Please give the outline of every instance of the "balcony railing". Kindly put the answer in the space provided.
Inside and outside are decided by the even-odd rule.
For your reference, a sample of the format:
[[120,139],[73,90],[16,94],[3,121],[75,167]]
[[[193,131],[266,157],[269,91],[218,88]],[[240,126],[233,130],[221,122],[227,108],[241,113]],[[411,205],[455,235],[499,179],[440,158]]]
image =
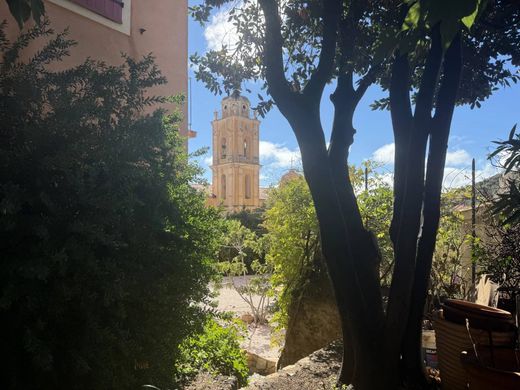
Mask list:
[[235,162],[243,163],[247,163],[258,164],[259,162],[259,158],[257,157],[251,157],[251,158],[244,156],[235,156],[221,155],[220,162],[223,163],[237,163]]

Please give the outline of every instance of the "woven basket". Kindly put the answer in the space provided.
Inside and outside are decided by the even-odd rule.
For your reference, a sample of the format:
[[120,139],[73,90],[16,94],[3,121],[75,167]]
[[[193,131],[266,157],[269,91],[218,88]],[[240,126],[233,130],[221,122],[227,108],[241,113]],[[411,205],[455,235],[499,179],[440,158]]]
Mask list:
[[[473,346],[465,326],[450,322],[441,318],[434,320],[434,328],[436,332],[436,338],[437,350],[441,380],[443,390],[466,390],[468,381],[466,372],[460,360],[460,355],[463,350],[472,350]],[[490,344],[494,346],[510,346],[514,344],[515,340],[515,335],[514,331],[504,332],[489,332],[486,330],[472,329],[470,330],[473,341],[478,345],[489,346]]]

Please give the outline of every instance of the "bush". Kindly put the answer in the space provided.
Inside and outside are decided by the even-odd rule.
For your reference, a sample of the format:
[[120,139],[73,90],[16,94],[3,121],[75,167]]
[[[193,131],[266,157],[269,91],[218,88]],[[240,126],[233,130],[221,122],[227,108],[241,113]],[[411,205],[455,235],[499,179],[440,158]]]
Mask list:
[[[0,279],[0,332],[3,338],[2,353],[6,361],[1,368],[0,387],[6,389],[134,389],[145,382],[168,387],[172,382],[171,365],[182,340],[204,324],[201,302],[209,296],[208,284],[213,274],[212,262],[217,249],[218,215],[204,206],[204,198],[189,185],[199,171],[189,163],[177,131],[178,115],[165,116],[160,110],[146,115],[143,110],[150,105],[165,102],[166,98],[147,96],[146,89],[165,82],[149,55],[138,62],[124,56],[122,66],[111,66],[91,60],[65,71],[51,71],[49,66],[66,56],[74,43],[63,34],[55,35],[46,22],[25,32],[15,42],[9,42],[4,35],[5,23],[0,26],[0,250],[2,260]],[[20,59],[20,52],[38,37],[45,37],[47,44],[25,62]]]
[[239,341],[241,336],[238,322],[228,323],[225,327],[220,325],[217,321],[211,319],[206,322],[203,332],[186,340],[181,344],[180,351],[180,356],[175,365],[176,374],[180,382],[186,382],[194,377],[202,370],[208,372],[213,375],[218,375],[233,376],[237,378],[240,386],[247,384],[248,373],[247,360],[245,354],[240,348]]

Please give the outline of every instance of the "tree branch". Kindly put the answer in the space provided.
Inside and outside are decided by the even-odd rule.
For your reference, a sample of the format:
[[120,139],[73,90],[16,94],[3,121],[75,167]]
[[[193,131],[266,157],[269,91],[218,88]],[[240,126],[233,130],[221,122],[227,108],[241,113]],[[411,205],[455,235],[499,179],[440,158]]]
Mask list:
[[431,119],[431,114],[433,106],[433,101],[439,76],[443,55],[439,25],[436,25],[432,30],[431,46],[427,57],[423,74],[417,95],[415,108],[414,119],[421,122],[421,124]]
[[461,77],[462,60],[461,37],[459,33],[447,50],[443,66],[443,78],[436,101],[436,109],[430,133],[430,140],[424,197],[422,233],[419,240],[411,307],[407,332],[409,336],[405,341],[403,352],[403,357],[407,370],[413,374],[421,371],[420,340],[420,325],[427,296],[428,286],[440,217],[440,207],[443,176],[450,129],[459,85]]
[[377,75],[381,72],[382,68],[381,65],[376,65],[371,67],[368,71],[361,79],[358,84],[358,86],[355,91],[355,97],[358,103],[364,95],[367,89],[375,82]]
[[293,107],[288,106],[297,98],[297,94],[292,91],[285,75],[283,61],[283,39],[281,33],[281,27],[280,16],[278,10],[278,5],[276,0],[258,0],[263,11],[265,19],[265,36],[263,61],[266,68],[266,79],[269,86],[269,92],[282,112],[291,112]]
[[341,11],[341,0],[324,0],[323,5],[323,31],[322,46],[318,63],[316,70],[311,76],[309,81],[303,90],[303,95],[307,98],[313,100],[319,104],[324,87],[329,80],[333,70],[336,50],[337,36],[337,29]]
[[[396,201],[391,233],[394,244],[395,266],[389,296],[385,329],[385,353],[390,356],[389,363],[385,366],[384,373],[390,373],[399,368],[395,365],[402,350],[402,345],[407,327],[407,322],[403,322],[403,318],[407,318],[411,304],[415,273],[418,239],[420,232],[421,214],[424,196],[424,163],[429,130],[431,125],[431,112],[442,59],[442,49],[439,28],[435,26],[432,33],[432,42],[427,56],[416,103],[415,113],[411,126],[408,127],[409,119],[407,112],[405,112],[406,117],[393,116],[393,120],[404,129],[396,129],[395,145],[396,157],[395,174],[397,178],[394,189],[400,197]],[[397,108],[392,104],[392,109]]]
[[397,230],[400,223],[403,196],[405,185],[405,181],[404,172],[406,151],[400,149],[401,145],[405,145],[405,140],[409,139],[413,124],[413,118],[409,92],[410,90],[410,66],[407,54],[396,53],[392,67],[389,93],[392,124],[395,142],[394,181],[394,198],[393,215],[390,228],[390,236],[395,248],[398,232]]

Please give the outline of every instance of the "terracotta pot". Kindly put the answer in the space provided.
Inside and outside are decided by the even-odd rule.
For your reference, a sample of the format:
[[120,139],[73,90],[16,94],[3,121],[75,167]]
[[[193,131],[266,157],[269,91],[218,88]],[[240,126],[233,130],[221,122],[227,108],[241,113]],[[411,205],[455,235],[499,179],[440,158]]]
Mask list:
[[444,318],[448,321],[463,325],[467,324],[465,323],[467,318],[471,328],[475,328],[493,331],[509,331],[514,330],[515,324],[513,316],[507,311],[460,300],[449,299],[444,302],[443,306]]
[[[467,351],[473,348],[471,339],[465,326],[448,321],[442,318],[438,318],[434,323],[434,327],[436,334],[436,338],[438,361],[443,390],[466,390],[468,381],[466,372],[460,360],[460,352]],[[510,347],[515,344],[516,335],[514,331],[502,332],[490,331],[472,328],[470,328],[471,337],[476,344],[481,345],[506,346]]]
[[492,347],[494,348],[483,348],[481,347],[477,349],[478,359],[473,350],[462,352],[460,359],[463,366],[467,373],[469,390],[488,390],[492,389],[509,390],[516,390],[520,389],[520,379],[519,354],[512,349]]

